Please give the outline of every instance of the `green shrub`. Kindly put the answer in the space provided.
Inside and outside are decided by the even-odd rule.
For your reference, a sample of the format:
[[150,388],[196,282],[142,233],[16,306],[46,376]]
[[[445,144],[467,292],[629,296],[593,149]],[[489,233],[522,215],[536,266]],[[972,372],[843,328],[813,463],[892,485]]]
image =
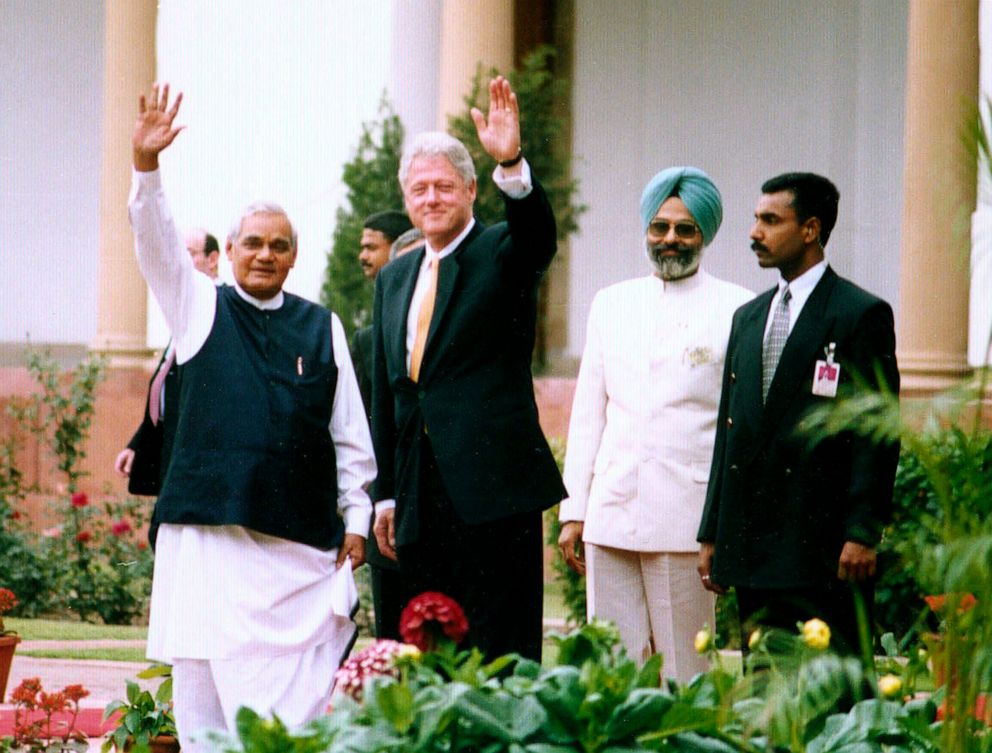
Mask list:
[[9,440],[0,456],[0,516],[4,525],[0,535],[0,560],[4,563],[6,587],[14,589],[21,603],[16,613],[22,616],[69,611],[85,621],[101,620],[108,624],[127,624],[144,615],[149,597],[152,566],[152,555],[138,533],[146,524],[146,502],[134,498],[105,500],[100,506],[79,490],[86,444],[94,412],[96,387],[103,380],[106,363],[100,358],[88,358],[66,374],[47,354],[29,353],[27,367],[37,386],[30,396],[9,406],[22,432],[33,434],[49,452],[65,482],[65,491],[50,503],[61,522],[36,536],[15,520],[13,501],[23,498],[20,473],[13,464],[15,441]]
[[368,215],[379,211],[403,208],[404,204],[397,177],[404,134],[403,126],[384,96],[380,106],[378,120],[363,125],[354,158],[343,167],[342,181],[347,188],[345,205],[337,209],[332,243],[321,293],[321,302],[340,316],[349,340],[354,331],[371,324],[373,285],[363,275],[358,259],[363,222]]
[[932,479],[935,472],[940,474],[938,483],[945,486],[951,508],[983,520],[992,516],[992,432],[968,434],[955,427],[920,435],[918,445],[905,446],[901,455],[894,488],[892,521],[879,548],[880,575],[876,592],[876,621],[883,629],[902,636],[915,627],[936,630],[936,623],[922,599],[933,592],[933,584],[922,582],[917,567],[921,561],[920,552],[939,546],[945,522],[945,505]]

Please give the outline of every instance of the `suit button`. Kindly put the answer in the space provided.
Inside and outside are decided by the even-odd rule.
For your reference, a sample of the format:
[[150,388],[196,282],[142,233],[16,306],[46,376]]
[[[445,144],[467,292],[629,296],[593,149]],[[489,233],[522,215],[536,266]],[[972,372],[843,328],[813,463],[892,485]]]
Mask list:
[[792,474],[792,469],[787,467],[784,471],[784,475],[788,476]]
[[421,390],[419,391],[418,392],[418,399],[422,400],[424,399],[426,395],[425,391]]
[[726,420],[726,424],[728,428],[733,426],[733,421],[732,417],[728,417]]
[[735,383],[736,381],[736,374],[735,372],[731,372],[729,376],[729,379],[731,383]]
[[732,472],[736,472],[738,471],[738,467],[736,464],[732,464],[729,469]]

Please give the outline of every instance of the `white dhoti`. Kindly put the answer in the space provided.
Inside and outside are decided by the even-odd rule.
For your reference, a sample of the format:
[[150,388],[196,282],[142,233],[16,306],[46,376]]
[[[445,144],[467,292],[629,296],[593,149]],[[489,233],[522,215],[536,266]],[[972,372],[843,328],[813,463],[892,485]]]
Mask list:
[[655,651],[663,655],[662,676],[685,683],[696,674],[709,668],[708,659],[695,653],[694,635],[706,625],[715,628],[715,596],[700,586],[697,570],[698,555],[694,553],[663,553],[628,551],[585,543],[588,618],[608,619],[617,625],[628,656],[643,664]]
[[350,563],[336,570],[337,550],[326,551],[235,526],[163,525],[158,532],[147,653],[147,658],[172,664],[176,720],[184,750],[195,750],[195,739],[203,728],[233,731],[236,712],[245,705],[264,715],[275,713],[291,727],[313,719],[326,709],[335,672],[351,646],[357,630],[351,618],[358,601]]

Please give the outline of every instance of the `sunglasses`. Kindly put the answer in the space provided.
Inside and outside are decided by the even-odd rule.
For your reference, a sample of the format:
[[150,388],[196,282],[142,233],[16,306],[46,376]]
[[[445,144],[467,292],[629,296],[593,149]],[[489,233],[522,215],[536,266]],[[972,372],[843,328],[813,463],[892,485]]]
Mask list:
[[699,230],[698,226],[691,222],[680,222],[673,224],[669,222],[660,220],[654,220],[648,224],[648,232],[652,235],[658,237],[665,237],[673,227],[676,237],[685,240],[694,238]]

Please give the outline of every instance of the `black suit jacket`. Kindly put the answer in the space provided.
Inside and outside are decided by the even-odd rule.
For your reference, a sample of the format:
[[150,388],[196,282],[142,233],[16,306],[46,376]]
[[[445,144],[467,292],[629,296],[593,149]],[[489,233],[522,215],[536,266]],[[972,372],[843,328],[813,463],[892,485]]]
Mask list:
[[371,412],[372,398],[371,389],[373,352],[372,351],[372,325],[356,331],[352,337],[351,350],[352,361],[364,407],[371,427]]
[[149,399],[152,383],[164,364],[168,349],[167,347],[149,381],[148,395],[146,396],[143,420],[127,446],[135,452],[127,488],[131,494],[154,496],[158,495],[161,481],[167,469],[175,431],[175,418],[178,407],[180,367],[174,358],[164,380],[164,408],[158,424],[153,424],[149,412]]
[[847,540],[874,546],[889,515],[899,445],[879,445],[850,433],[829,438],[811,449],[801,420],[810,410],[832,399],[811,395],[814,367],[830,342],[836,343],[836,361],[841,366],[839,395],[854,389],[858,375],[874,390],[881,380],[895,392],[899,386],[892,310],[888,304],[837,275],[829,266],[804,306],[784,348],[765,405],[762,401],[762,347],[766,321],[775,288],[744,305],[735,313],[726,358],[713,462],[698,540],[716,543],[712,572],[714,583],[759,588],[793,588],[822,585],[835,577],[840,551]]
[[507,220],[487,228],[477,223],[455,251],[440,264],[437,298],[417,384],[409,378],[406,360],[407,314],[425,250],[411,252],[386,265],[377,276],[373,328],[373,435],[379,469],[373,499],[396,499],[397,543],[410,544],[418,537],[417,503],[421,452],[426,430],[444,485],[457,513],[466,523],[477,524],[524,512],[549,508],[565,496],[565,489],[539,424],[530,365],[535,338],[538,285],[557,248],[554,216],[544,191],[536,182],[530,195],[517,201],[504,196]]

